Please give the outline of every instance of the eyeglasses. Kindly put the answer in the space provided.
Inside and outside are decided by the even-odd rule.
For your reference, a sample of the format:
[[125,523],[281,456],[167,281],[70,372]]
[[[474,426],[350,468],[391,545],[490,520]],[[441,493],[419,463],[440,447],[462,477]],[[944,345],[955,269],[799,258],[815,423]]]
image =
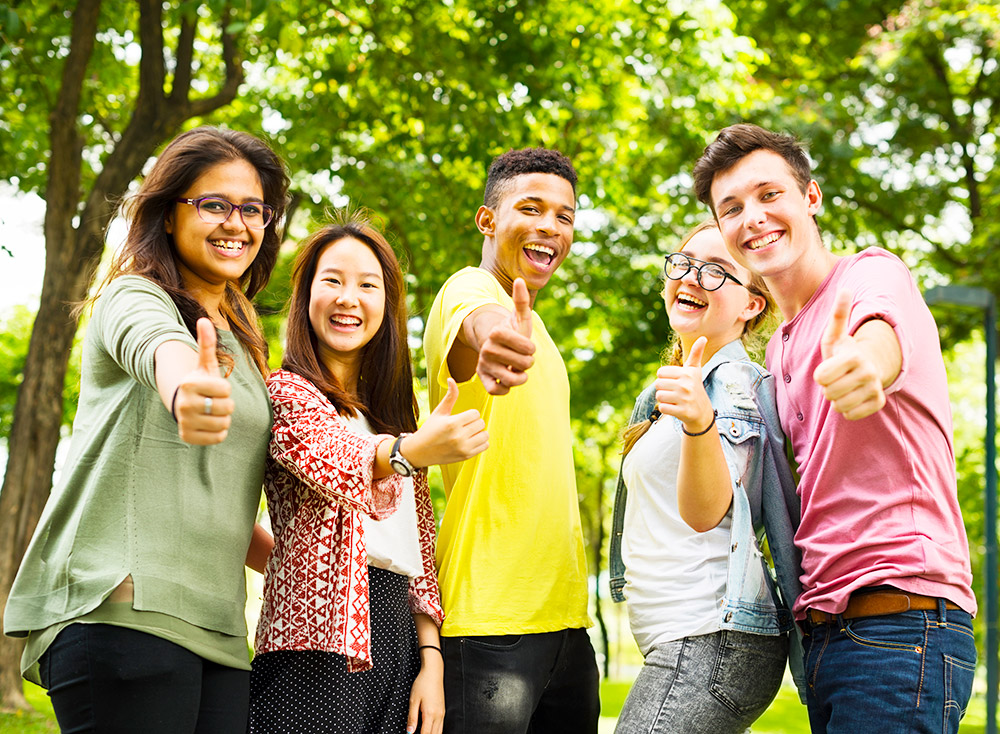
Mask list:
[[199,198],[177,198],[176,202],[195,206],[199,216],[205,223],[219,224],[228,220],[234,208],[238,210],[242,221],[247,228],[260,230],[267,227],[274,215],[274,208],[261,202],[249,202],[238,205],[216,196],[208,196]]
[[[667,255],[665,260],[664,273],[668,279],[677,280],[684,278],[691,269],[695,269],[698,284],[706,291],[713,291],[722,287],[727,279],[732,281],[738,285],[746,287],[738,279],[726,271],[723,267],[716,263],[710,263],[692,258],[682,253],[678,252]],[[703,263],[696,267],[693,263]]]

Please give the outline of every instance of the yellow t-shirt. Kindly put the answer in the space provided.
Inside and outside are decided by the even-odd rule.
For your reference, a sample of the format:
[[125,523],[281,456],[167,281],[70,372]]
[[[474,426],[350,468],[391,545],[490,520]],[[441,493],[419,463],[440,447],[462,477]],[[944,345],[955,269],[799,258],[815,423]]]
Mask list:
[[[536,346],[535,361],[525,385],[515,387],[505,396],[489,396],[477,375],[459,385],[459,399],[452,413],[474,408],[480,411],[489,433],[489,449],[466,462],[442,466],[448,503],[438,536],[437,557],[441,595],[446,617],[440,633],[445,636],[488,635],[536,633],[591,626],[587,611],[587,573],[574,472],[569,407],[569,384],[563,360],[537,313],[532,314],[532,340]],[[438,405],[446,389],[449,374],[447,355],[464,319],[479,306],[495,303],[513,311],[513,301],[489,272],[471,266],[456,273],[441,288],[429,313],[424,338],[431,406]]]

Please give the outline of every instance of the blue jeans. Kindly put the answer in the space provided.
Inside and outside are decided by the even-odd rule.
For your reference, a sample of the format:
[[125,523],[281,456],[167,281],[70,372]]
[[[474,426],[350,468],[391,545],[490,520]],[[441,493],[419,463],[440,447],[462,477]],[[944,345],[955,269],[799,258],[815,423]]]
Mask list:
[[445,734],[596,734],[599,715],[599,675],[592,646],[586,629],[569,629],[553,632],[518,635],[441,637],[445,661]]
[[725,630],[718,632],[688,637],[655,646],[646,656],[644,665],[629,693],[619,719],[615,734],[741,734],[767,709],[781,684],[788,651],[788,635],[768,636]]
[[813,734],[856,734],[860,732],[895,734],[956,732],[970,697],[976,661],[976,654],[970,614],[959,610],[946,610],[942,599],[936,611],[913,611],[883,616],[858,618],[813,626],[804,640],[808,711]]

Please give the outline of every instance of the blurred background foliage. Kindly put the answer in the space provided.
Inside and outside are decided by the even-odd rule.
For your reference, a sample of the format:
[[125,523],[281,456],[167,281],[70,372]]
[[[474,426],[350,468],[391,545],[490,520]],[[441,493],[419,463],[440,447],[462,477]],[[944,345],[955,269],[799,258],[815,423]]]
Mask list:
[[[280,363],[282,322],[294,247],[334,206],[365,206],[379,216],[406,265],[415,348],[432,298],[450,272],[479,262],[481,243],[473,222],[490,159],[509,148],[544,145],[571,155],[579,172],[579,217],[574,251],[535,304],[565,356],[572,383],[579,489],[593,572],[602,568],[620,433],[636,395],[654,372],[669,331],[659,296],[659,267],[685,230],[710,214],[691,192],[691,166],[719,128],[743,120],[792,132],[807,142],[826,201],[819,219],[827,244],[840,254],[879,244],[904,258],[923,288],[950,282],[983,287],[1000,296],[1000,168],[996,166],[1000,112],[1000,7],[997,2],[857,0],[500,0],[487,6],[471,0],[348,0],[335,4],[282,0],[171,0],[159,4],[162,45],[151,49],[140,29],[151,2],[101,2],[75,123],[81,162],[78,217],[147,91],[140,84],[140,59],[153,52],[163,55],[163,91],[187,84],[189,98],[209,97],[224,83],[227,48],[234,50],[243,79],[233,102],[178,123],[178,130],[209,122],[265,135],[286,160],[294,178],[285,247],[269,288],[257,298],[272,347],[272,365]],[[49,134],[73,42],[74,8],[67,3],[0,1],[0,177],[21,192],[46,192],[52,143]],[[951,370],[960,494],[978,572],[982,550],[984,355],[979,314],[943,308],[936,311]],[[10,434],[16,388],[21,381],[33,314],[21,307],[0,315],[0,438]],[[64,422],[71,423],[78,367],[66,379]],[[0,267],[18,267],[2,250]]]

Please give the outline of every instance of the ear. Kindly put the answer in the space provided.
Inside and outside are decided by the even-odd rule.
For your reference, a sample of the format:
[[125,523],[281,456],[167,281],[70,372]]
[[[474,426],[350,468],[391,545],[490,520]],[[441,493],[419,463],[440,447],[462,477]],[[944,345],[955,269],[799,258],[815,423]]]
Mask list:
[[167,234],[173,234],[173,215],[175,209],[171,209],[166,215],[164,219],[164,228]]
[[494,212],[489,208],[484,205],[478,209],[475,220],[478,230],[485,236],[493,236],[495,233],[495,219]]
[[819,185],[815,180],[811,180],[805,193],[807,207],[807,211],[810,216],[817,214],[822,205],[823,195]]
[[740,315],[740,319],[745,322],[749,322],[764,310],[766,306],[766,299],[762,296],[753,294],[748,291],[749,299],[747,305]]

